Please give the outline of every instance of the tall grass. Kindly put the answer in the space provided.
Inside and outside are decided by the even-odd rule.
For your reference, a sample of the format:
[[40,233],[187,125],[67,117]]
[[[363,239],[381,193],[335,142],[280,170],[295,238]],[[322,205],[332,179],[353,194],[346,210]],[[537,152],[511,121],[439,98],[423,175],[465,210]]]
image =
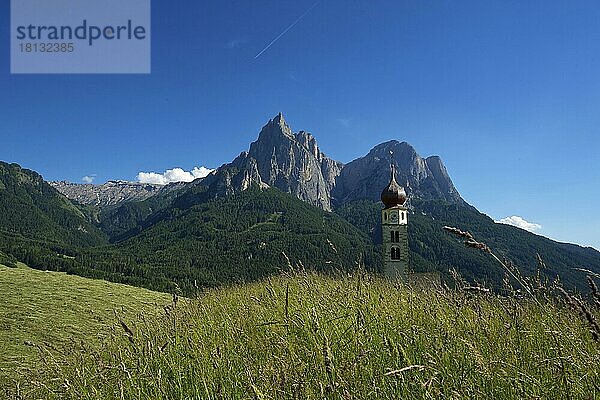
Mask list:
[[108,344],[100,350],[74,347],[69,353],[55,354],[55,362],[45,365],[39,381],[24,395],[28,398],[127,399],[269,399],[487,398],[508,399],[536,398],[571,399],[600,397],[600,346],[591,335],[588,324],[562,300],[537,294],[535,298],[497,295],[483,291],[450,290],[442,287],[417,289],[359,272],[334,278],[308,273],[291,273],[252,284],[204,291],[196,299],[173,301],[158,319],[143,316],[123,322]]

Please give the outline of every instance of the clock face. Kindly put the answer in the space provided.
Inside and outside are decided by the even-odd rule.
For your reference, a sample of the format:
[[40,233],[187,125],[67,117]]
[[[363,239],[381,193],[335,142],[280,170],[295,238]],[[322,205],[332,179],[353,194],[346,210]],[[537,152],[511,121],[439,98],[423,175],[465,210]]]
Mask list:
[[391,223],[392,222],[398,222],[398,214],[396,213],[392,213],[390,216]]

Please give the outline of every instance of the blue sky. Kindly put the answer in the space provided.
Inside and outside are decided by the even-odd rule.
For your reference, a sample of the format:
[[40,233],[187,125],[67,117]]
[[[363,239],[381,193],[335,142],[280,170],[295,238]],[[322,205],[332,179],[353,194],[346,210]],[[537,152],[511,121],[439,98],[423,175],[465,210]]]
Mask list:
[[199,1],[152,0],[152,73],[148,75],[9,75],[9,3],[0,3],[0,138],[0,158],[36,170],[49,180],[64,179],[78,182],[87,174],[100,183],[109,179],[134,180],[139,171],[163,171],[177,166],[189,170],[196,166],[216,167],[232,159],[255,139],[262,124],[282,110],[294,130],[306,129],[315,134],[323,151],[344,163],[363,155],[373,146],[388,139],[406,140],[423,156],[440,154],[463,198],[496,219],[515,215],[542,226],[539,233],[556,239],[600,247],[600,212],[595,204],[600,192],[600,5],[593,1],[469,1],[321,0],[305,17],[255,60],[254,56],[313,5],[315,0]]

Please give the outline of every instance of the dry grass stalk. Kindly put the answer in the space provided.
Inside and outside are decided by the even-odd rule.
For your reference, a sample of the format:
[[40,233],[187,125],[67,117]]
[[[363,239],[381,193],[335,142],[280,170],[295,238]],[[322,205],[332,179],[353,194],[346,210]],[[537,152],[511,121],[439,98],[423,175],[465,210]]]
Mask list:
[[288,271],[291,272],[295,271],[294,270],[292,266],[292,264],[289,258],[286,253],[282,251],[281,253],[286,261],[288,267]]
[[566,299],[568,303],[572,308],[580,313],[587,321],[590,326],[590,331],[594,339],[598,342],[600,342],[600,327],[596,321],[594,317],[581,300],[575,296],[572,296],[563,289],[562,287],[558,286],[557,289]]
[[476,241],[473,236],[470,232],[466,231],[462,231],[457,228],[446,226],[444,226],[443,229],[451,233],[456,235],[467,239],[464,243],[466,246],[475,248],[480,250],[485,253],[489,254],[498,262],[502,265],[506,272],[525,289],[532,298],[534,298],[533,294],[531,290],[527,284],[518,275],[518,270],[512,266],[512,264],[507,262],[503,262],[499,257],[494,254],[491,250],[485,243]]
[[466,231],[461,231],[460,229],[452,227],[446,226],[444,226],[443,229],[458,236],[465,238],[469,240],[474,240],[474,238],[470,232]]
[[484,243],[475,241],[476,240],[469,240],[464,242],[466,246],[478,249],[486,253],[492,253],[490,248]]
[[453,268],[449,270],[449,271],[455,283],[455,288],[458,290],[462,290],[463,287],[467,286],[467,284],[458,271],[454,268]]
[[542,271],[547,270],[547,267],[545,263],[538,252],[537,254],[536,252],[537,271],[536,269],[536,289],[541,289],[543,286],[541,277]]
[[331,242],[329,238],[327,238],[326,241],[327,243],[333,251],[337,254],[338,252],[336,248],[332,242]]
[[129,341],[132,343],[134,342],[134,334],[133,332],[127,325],[123,320],[120,320],[120,324],[127,336]]
[[312,326],[313,332],[316,333],[319,331],[320,327],[317,314],[315,309],[314,306],[311,310],[311,314]]
[[538,268],[541,269],[547,269],[547,267],[540,255],[539,253],[536,253],[536,260],[538,264]]
[[388,372],[383,375],[386,376],[393,376],[398,375],[406,371],[416,369],[419,371],[421,371],[426,368],[424,365],[411,365],[397,370],[393,370]]
[[587,274],[598,279],[600,279],[600,274],[594,272],[588,269],[580,268],[573,268],[573,270],[574,270],[586,273]]
[[596,307],[600,308],[600,290],[599,290],[591,276],[588,275],[587,278],[588,283],[592,291],[592,297]]
[[251,384],[252,394],[253,392],[254,398],[254,399],[259,400],[266,399],[265,395],[253,384]]
[[325,337],[325,340],[323,348],[324,366],[330,382],[331,384],[333,380],[333,359],[331,349],[327,337]]
[[285,314],[286,322],[289,318],[289,284],[290,283],[286,284],[285,303]]

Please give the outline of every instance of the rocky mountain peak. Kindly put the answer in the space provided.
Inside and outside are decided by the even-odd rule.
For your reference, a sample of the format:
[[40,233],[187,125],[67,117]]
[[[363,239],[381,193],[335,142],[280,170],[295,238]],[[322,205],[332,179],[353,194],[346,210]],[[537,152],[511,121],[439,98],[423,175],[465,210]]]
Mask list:
[[264,140],[269,141],[278,141],[284,139],[293,139],[294,136],[290,127],[285,120],[283,114],[279,113],[277,116],[270,120],[268,122],[261,130],[258,141]]
[[[333,205],[340,205],[346,202],[361,199],[379,200],[379,195],[390,179],[390,165],[394,165],[397,172],[396,177],[398,184],[404,187],[409,197],[444,199],[453,202],[463,202],[454,186],[441,159],[437,156],[422,158],[410,144],[396,140],[387,141],[372,148],[368,154],[345,165],[326,156],[319,147],[316,139],[310,132],[302,130],[295,133],[280,112],[261,128],[257,140],[250,144],[249,151],[244,151],[230,163],[222,166],[216,171],[205,178],[189,185],[196,186],[203,197],[211,198],[240,192],[252,186],[277,188],[325,210],[331,210]],[[62,182],[51,183],[54,187],[71,199],[86,204],[113,205],[125,201],[145,199],[169,189],[154,185],[145,185],[128,182],[109,182],[102,185],[79,185]]]
[[328,157],[321,151],[315,138],[310,132],[302,130],[294,133],[280,112],[262,128],[256,141],[251,144],[248,152],[243,152],[232,163],[224,165],[199,184],[206,187],[205,195],[213,197],[242,191],[253,185],[261,187],[272,187],[291,194],[302,200],[326,210],[331,210],[334,204],[342,205],[346,202],[361,199],[379,200],[379,195],[390,179],[390,165],[394,165],[397,171],[396,177],[398,184],[404,187],[410,197],[428,198],[439,198],[454,202],[463,201],[453,185],[441,160],[435,156],[423,159],[409,143],[392,140],[380,144],[371,149],[368,154],[345,165]]
[[297,141],[313,155],[320,160],[323,156],[317,144],[316,140],[313,135],[305,131],[300,131],[295,136]]
[[286,123],[282,112],[280,112],[271,120],[274,122],[281,125],[285,125]]
[[408,150],[414,152],[416,152],[411,145],[404,141],[401,142],[397,140],[390,140],[379,144],[372,148],[369,152],[369,154],[376,155],[381,155],[386,152],[402,150]]
[[261,187],[273,187],[296,196],[300,199],[326,210],[331,210],[331,202],[330,193],[341,170],[342,164],[325,156],[320,150],[314,136],[304,130],[294,134],[280,112],[262,128],[256,141],[251,144],[248,153],[243,153],[232,162],[221,167],[222,171],[227,173],[217,173],[202,183],[218,193],[235,193],[246,189],[252,184],[256,184]]
[[406,164],[413,160],[417,159],[419,156],[415,148],[405,141],[401,142],[395,140],[391,140],[378,145],[369,151],[368,156],[391,160],[395,160],[398,162],[402,162]]
[[380,144],[372,148],[366,156],[359,158],[346,165],[337,180],[333,195],[336,204],[342,204],[346,202],[365,198],[377,200],[379,193],[389,180],[389,166],[394,165],[397,172],[397,182],[404,187],[408,193],[409,198],[414,197],[427,199],[438,198],[453,202],[459,202],[463,201],[448,175],[445,167],[439,157],[433,156],[426,159],[422,158],[412,146],[406,142],[392,140]]

